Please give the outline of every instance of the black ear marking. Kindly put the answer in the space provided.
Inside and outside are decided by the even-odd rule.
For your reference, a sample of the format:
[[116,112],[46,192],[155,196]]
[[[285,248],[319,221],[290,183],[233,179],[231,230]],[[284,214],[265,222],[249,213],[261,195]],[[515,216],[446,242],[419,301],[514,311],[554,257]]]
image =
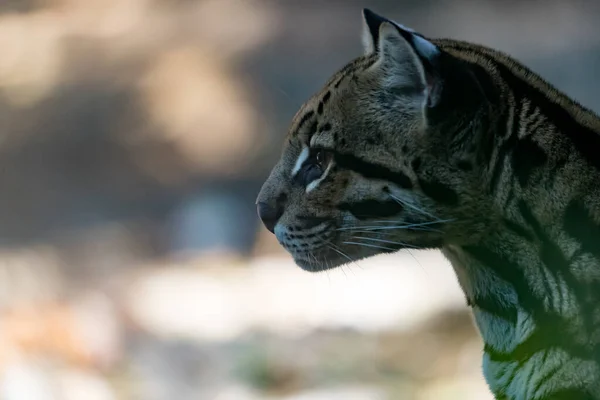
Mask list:
[[379,30],[381,25],[385,22],[390,22],[389,20],[375,13],[369,9],[365,8],[362,11],[364,21],[369,31],[371,39],[371,43],[373,44],[373,50],[377,52],[377,44],[379,40]]
[[413,30],[394,21],[377,14],[369,9],[365,8],[362,11],[364,22],[368,32],[364,33],[369,36],[363,39],[369,43],[365,43],[369,49],[376,53],[379,49],[378,47],[381,25],[384,23],[389,23],[395,27],[403,38],[418,52],[420,43],[415,42],[415,36],[421,36]]

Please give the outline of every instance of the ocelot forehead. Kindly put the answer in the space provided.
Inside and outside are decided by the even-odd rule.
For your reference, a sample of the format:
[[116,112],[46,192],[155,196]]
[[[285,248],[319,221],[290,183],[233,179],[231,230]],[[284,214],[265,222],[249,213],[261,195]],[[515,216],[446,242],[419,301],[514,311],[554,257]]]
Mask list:
[[306,122],[315,118],[326,117],[329,110],[327,106],[332,97],[343,95],[347,92],[348,83],[357,81],[360,75],[368,68],[374,64],[376,58],[372,56],[362,56],[350,62],[331,77],[323,86],[319,92],[315,94],[307,101],[302,105],[292,120],[292,125],[288,135],[290,139],[301,133]]

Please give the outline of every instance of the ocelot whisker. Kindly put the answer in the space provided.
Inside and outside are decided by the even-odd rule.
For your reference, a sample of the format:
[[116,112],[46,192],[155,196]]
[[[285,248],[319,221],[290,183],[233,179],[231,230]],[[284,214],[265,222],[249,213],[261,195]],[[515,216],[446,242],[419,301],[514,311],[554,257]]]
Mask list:
[[347,232],[350,234],[360,233],[369,234],[375,234],[381,236],[390,236],[394,235],[394,232],[388,231],[383,231],[379,232],[374,230],[351,230]]
[[410,208],[414,210],[423,215],[425,215],[439,222],[440,218],[414,205],[407,201],[390,194],[390,197],[394,200],[402,205]]
[[[405,221],[391,220],[370,220],[367,222],[372,223],[394,223],[399,224],[406,223]],[[431,221],[427,221],[428,224],[437,224],[442,222],[446,222],[455,221],[452,219],[448,219],[450,220],[441,220]]]
[[330,241],[321,237],[319,234],[318,236],[329,248],[333,250],[347,259],[352,263],[356,265],[360,268],[362,269],[362,265],[361,267],[356,261],[346,254],[337,246]]
[[416,249],[420,249],[419,248],[418,246],[411,245],[407,243],[388,240],[361,236],[351,236],[352,239],[359,239],[373,241],[382,243],[395,244]]
[[410,249],[406,249],[407,251],[411,256],[417,263],[425,272],[428,276],[430,276],[429,272],[425,269],[418,259],[418,258],[414,256]]
[[341,251],[333,247],[332,245],[328,244],[327,246],[332,250],[339,254],[345,258],[352,262],[354,262],[355,261]]
[[375,230],[379,229],[383,230],[390,229],[412,229],[416,227],[420,227],[437,224],[437,223],[451,221],[449,220],[444,220],[440,221],[431,221],[420,223],[407,224],[390,226],[374,225],[349,227],[337,228],[338,232],[339,231],[349,230],[358,228],[363,229],[371,229]]
[[396,249],[388,247],[375,245],[371,244],[357,242],[347,241],[342,242],[345,244],[362,246],[367,247],[376,248],[391,251],[398,251],[398,249]]
[[326,274],[329,282],[331,285],[331,280],[328,269],[324,266],[322,266],[323,263],[319,261],[313,253],[313,252],[308,251],[310,252],[307,253],[310,259],[311,257],[312,259],[317,266],[318,264],[317,271],[317,272],[321,272],[325,271]]
[[[391,235],[395,233],[391,231],[390,233],[391,229],[386,229],[380,230],[373,227],[364,227],[366,230],[362,230],[363,227],[356,227],[356,230],[347,229],[352,233],[376,233],[382,235]],[[410,228],[411,231],[436,232],[443,233],[441,230],[427,227],[416,227],[414,228]]]

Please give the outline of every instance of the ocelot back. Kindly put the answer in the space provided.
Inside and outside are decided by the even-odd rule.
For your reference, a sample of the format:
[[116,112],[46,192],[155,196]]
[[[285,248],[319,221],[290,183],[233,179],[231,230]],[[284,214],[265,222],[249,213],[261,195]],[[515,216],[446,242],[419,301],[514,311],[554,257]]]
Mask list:
[[451,262],[485,344],[483,359],[484,376],[497,399],[534,400],[600,399],[600,119],[507,55],[483,46],[446,39],[431,39],[365,9],[363,13],[365,53],[334,74],[322,90],[303,105],[293,120],[280,159],[265,182],[256,202],[260,218],[301,268],[317,272],[372,255],[408,248],[439,248]]

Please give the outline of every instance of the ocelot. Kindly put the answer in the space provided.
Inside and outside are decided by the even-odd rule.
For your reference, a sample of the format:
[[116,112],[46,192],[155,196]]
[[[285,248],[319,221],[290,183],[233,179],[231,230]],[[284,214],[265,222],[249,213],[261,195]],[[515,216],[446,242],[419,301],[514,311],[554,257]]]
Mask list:
[[527,400],[561,400],[600,399],[600,118],[549,84],[538,75],[502,52],[472,43],[446,39],[432,39],[370,11],[363,10],[365,52],[334,74],[324,87],[301,107],[291,124],[281,156],[259,193],[257,207],[260,218],[302,269],[320,271],[366,257],[407,248],[440,249],[452,264],[485,345],[483,353],[483,373],[496,399]]

